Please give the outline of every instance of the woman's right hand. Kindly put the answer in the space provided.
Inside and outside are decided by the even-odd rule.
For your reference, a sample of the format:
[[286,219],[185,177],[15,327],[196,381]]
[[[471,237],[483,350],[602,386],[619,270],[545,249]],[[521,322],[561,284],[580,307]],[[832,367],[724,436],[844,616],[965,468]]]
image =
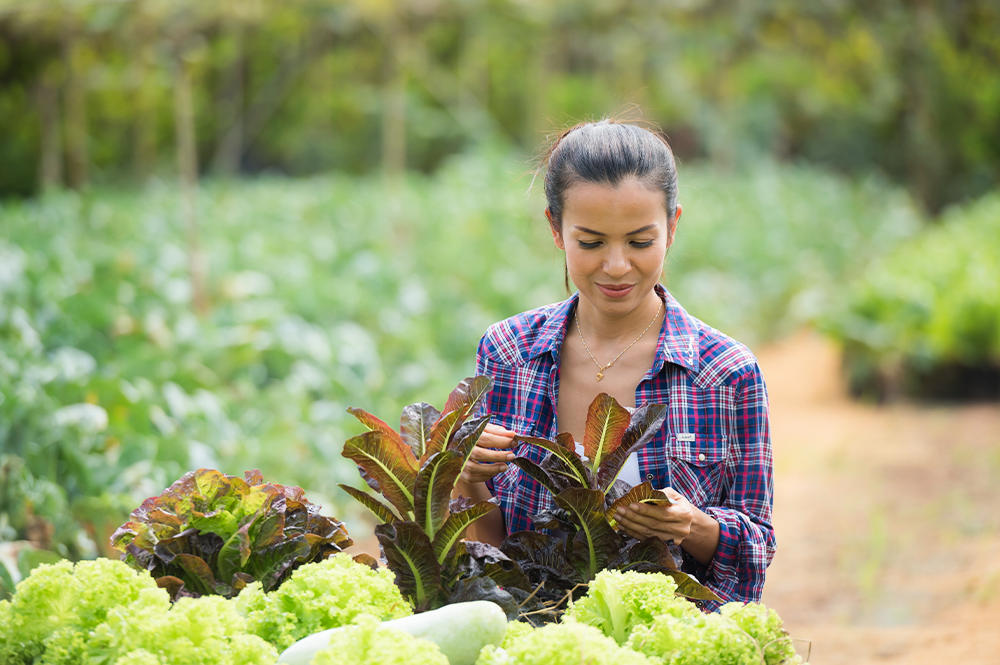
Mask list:
[[511,451],[516,433],[493,423],[487,425],[482,435],[478,441],[463,469],[460,478],[464,483],[471,485],[484,482],[507,469],[508,463],[516,457]]

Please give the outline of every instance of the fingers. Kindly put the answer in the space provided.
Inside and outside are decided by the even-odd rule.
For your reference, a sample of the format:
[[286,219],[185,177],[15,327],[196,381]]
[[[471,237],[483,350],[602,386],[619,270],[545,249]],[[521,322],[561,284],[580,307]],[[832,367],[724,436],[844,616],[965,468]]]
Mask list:
[[678,505],[670,506],[654,505],[635,503],[617,510],[616,519],[627,534],[640,540],[655,536],[663,540],[673,540],[678,544],[690,534],[693,518],[686,506]]
[[471,451],[470,459],[474,462],[482,464],[485,463],[506,463],[515,459],[516,455],[508,449],[496,450],[477,446]]
[[464,466],[461,476],[462,480],[468,483],[473,484],[486,481],[507,469],[507,465],[502,463],[492,464],[482,464],[471,461]]
[[516,433],[493,423],[487,425],[482,435],[473,449],[462,473],[462,479],[468,483],[484,482],[507,470],[509,462],[517,456],[510,450],[513,446]]
[[679,535],[668,529],[658,528],[659,525],[650,525],[632,520],[627,517],[622,517],[619,521],[620,528],[628,535],[639,540],[644,540],[653,537],[666,541],[673,539],[676,543],[681,539]]
[[488,424],[476,445],[480,447],[493,448],[511,448],[514,444],[514,438],[517,433],[494,424]]

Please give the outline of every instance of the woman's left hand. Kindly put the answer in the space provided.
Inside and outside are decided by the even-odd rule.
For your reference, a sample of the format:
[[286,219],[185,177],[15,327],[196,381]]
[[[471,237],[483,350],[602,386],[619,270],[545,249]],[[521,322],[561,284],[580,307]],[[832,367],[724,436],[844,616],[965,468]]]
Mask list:
[[688,499],[669,487],[661,490],[676,503],[663,505],[636,503],[617,509],[616,518],[622,530],[630,536],[639,540],[656,537],[664,541],[671,540],[682,547],[703,565],[707,565],[712,559],[718,546],[720,530],[719,522],[690,503]]
[[661,491],[677,503],[660,505],[636,503],[617,509],[617,519],[621,528],[630,536],[639,540],[656,537],[664,541],[672,540],[679,545],[690,535],[695,518],[695,508],[687,499],[668,486]]

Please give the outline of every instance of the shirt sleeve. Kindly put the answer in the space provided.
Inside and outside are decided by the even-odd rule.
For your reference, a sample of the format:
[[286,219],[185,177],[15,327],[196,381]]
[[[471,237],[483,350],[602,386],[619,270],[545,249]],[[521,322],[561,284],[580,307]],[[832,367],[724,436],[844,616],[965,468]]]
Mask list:
[[[491,362],[485,350],[487,342],[487,336],[484,335],[479,344],[476,359],[476,376],[484,375],[489,376],[495,379],[494,372],[491,367]],[[491,422],[496,422],[495,395],[497,388],[495,384],[489,398],[480,404],[475,415],[478,416],[488,413],[491,415]],[[489,478],[485,483],[489,491],[494,497],[498,497],[496,485],[493,478]]]
[[762,594],[766,569],[774,557],[776,542],[771,520],[773,504],[773,466],[766,387],[758,366],[755,362],[753,366],[739,381],[735,402],[736,449],[730,452],[738,456],[727,495],[722,506],[709,507],[703,510],[720,523],[720,536],[716,554],[705,571],[706,582],[724,601],[759,602]]

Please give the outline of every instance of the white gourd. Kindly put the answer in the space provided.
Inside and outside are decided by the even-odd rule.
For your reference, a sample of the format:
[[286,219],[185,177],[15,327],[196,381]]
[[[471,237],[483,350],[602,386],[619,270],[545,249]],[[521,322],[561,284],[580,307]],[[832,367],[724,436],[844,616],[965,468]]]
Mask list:
[[[500,645],[506,631],[507,617],[499,606],[489,601],[471,601],[448,605],[439,609],[385,622],[382,624],[405,632],[415,637],[435,642],[452,665],[474,665],[483,646],[489,644]],[[309,665],[316,653],[336,643],[337,633],[345,629],[341,627],[319,632],[297,641],[279,656],[278,663],[288,665]]]

